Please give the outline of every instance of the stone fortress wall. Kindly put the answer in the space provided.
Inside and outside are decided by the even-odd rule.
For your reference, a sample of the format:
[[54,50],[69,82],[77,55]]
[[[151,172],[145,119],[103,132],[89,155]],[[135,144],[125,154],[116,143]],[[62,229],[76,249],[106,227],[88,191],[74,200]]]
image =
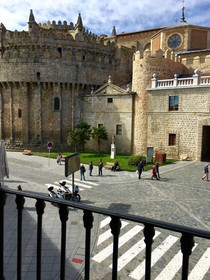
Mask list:
[[[104,45],[103,38],[95,35],[84,29],[79,15],[77,24],[73,27],[72,22],[70,25],[53,22],[39,26],[36,22],[31,10],[29,18],[29,32],[8,31],[2,24],[0,29],[1,43],[0,72],[1,115],[0,134],[1,138],[5,139],[8,146],[12,147],[38,143],[53,139],[55,144],[66,143],[66,135],[72,127],[81,121],[81,96],[97,88],[106,81],[109,74],[116,83],[131,79],[131,51],[124,48],[116,48],[113,43],[108,42]],[[59,99],[60,106],[58,110],[54,110],[54,103],[55,97]]]

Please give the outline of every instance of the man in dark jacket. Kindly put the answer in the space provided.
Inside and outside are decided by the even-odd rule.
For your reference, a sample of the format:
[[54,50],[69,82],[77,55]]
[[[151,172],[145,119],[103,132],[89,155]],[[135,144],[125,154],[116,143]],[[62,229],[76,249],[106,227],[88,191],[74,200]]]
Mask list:
[[140,161],[137,166],[138,175],[138,179],[141,179],[141,175],[143,170],[144,170],[144,165],[142,161]]

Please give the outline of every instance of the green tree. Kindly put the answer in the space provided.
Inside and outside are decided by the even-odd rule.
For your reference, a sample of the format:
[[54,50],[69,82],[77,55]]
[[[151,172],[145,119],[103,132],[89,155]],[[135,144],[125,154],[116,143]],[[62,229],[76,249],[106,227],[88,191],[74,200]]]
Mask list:
[[75,150],[75,152],[77,152],[78,146],[80,142],[80,133],[79,129],[75,128],[69,132],[67,136],[67,142],[69,145],[73,145]]
[[79,144],[82,145],[82,150],[84,153],[85,149],[85,144],[89,139],[90,141],[91,135],[91,126],[84,122],[83,122],[79,124],[75,127],[78,129],[80,135],[80,139]]
[[108,134],[105,126],[102,126],[98,127],[93,127],[92,130],[91,135],[93,140],[94,138],[97,142],[98,148],[98,153],[100,153],[101,140],[108,140]]
[[91,133],[91,126],[86,123],[82,122],[83,123],[78,124],[73,130],[69,132],[67,139],[68,144],[72,145],[75,147],[75,151],[77,151],[79,145],[83,146],[82,147],[82,151],[84,152],[85,148],[85,144],[89,139],[90,141]]

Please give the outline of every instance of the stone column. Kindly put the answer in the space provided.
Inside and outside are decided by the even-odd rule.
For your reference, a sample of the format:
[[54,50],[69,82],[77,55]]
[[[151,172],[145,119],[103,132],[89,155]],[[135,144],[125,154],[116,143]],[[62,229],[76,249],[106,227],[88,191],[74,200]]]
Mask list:
[[53,86],[53,101],[55,97],[58,97],[60,100],[60,110],[58,111],[56,111],[56,117],[55,130],[54,128],[55,135],[54,135],[59,143],[61,142],[62,128],[62,113],[63,109],[62,106],[63,106],[62,102],[61,85],[60,83],[54,83]]
[[35,93],[36,102],[35,121],[35,133],[36,133],[35,137],[39,136],[42,140],[42,88],[40,82],[39,83],[38,81],[37,86]]
[[0,139],[2,139],[3,133],[2,120],[3,108],[3,104],[2,101],[3,103],[3,98],[2,93],[3,95],[2,90],[2,85],[0,85]]
[[13,110],[13,83],[9,83],[9,87],[10,103],[10,139],[12,142],[14,137],[14,133],[13,122],[14,124],[13,117],[14,119]]
[[29,140],[28,133],[29,133],[28,129],[29,121],[29,109],[28,92],[28,84],[26,83],[22,83],[21,86],[21,95],[20,108],[22,111],[22,138],[23,144],[28,144]]

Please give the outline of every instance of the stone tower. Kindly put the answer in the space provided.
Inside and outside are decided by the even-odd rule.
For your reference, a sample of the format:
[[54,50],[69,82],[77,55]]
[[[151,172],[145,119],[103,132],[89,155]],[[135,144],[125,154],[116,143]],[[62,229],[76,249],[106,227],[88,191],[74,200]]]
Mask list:
[[82,121],[81,116],[82,104],[81,97],[105,83],[107,77],[111,75],[114,82],[119,83],[125,80],[129,80],[132,72],[128,72],[124,66],[126,61],[131,64],[132,60],[130,51],[115,47],[115,44],[107,41],[105,45],[103,38],[92,33],[84,28],[80,13],[76,24],[58,21],[54,21],[43,24],[37,24],[32,10],[30,10],[28,25],[28,32],[9,31],[2,24],[0,28],[1,45],[0,52],[0,69],[1,73],[0,82],[1,107],[0,116],[0,137],[5,139],[7,146],[22,146],[43,144],[50,140],[57,144],[66,143],[66,137],[68,132],[77,124]]
[[151,51],[147,50],[143,52],[138,51],[134,54],[133,61],[133,72],[132,91],[136,92],[135,108],[134,129],[134,143],[133,148],[134,146],[133,154],[146,154],[148,145],[149,147],[151,142],[155,142],[150,140],[147,134],[149,122],[147,113],[148,111],[148,96],[147,89],[151,87],[151,81],[153,74],[157,75],[159,79],[166,79],[173,78],[174,73],[185,73],[189,70],[183,66],[180,62],[176,61],[176,57],[169,51],[164,53],[162,50],[158,50],[155,55],[151,55]]

